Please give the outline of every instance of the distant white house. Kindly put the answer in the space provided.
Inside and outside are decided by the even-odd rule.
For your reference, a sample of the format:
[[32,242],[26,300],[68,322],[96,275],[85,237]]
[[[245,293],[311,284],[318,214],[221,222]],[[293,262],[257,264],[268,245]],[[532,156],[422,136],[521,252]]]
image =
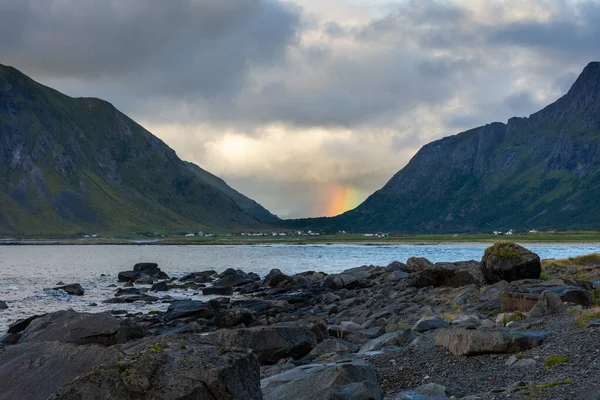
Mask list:
[[187,233],[186,232],[185,237],[193,237],[196,235],[193,233]]
[[528,233],[538,233],[538,230],[534,229],[532,229],[528,231],[530,232]]

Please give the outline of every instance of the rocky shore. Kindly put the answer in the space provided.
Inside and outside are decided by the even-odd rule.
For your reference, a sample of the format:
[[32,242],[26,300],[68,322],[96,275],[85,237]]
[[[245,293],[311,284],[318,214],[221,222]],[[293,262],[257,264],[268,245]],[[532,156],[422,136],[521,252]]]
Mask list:
[[[276,269],[264,277],[232,268],[222,272],[198,271],[175,280],[153,263],[141,263],[118,274],[114,297],[104,300],[109,303],[146,304],[170,303],[167,310],[147,313],[81,313],[70,310],[34,316],[13,324],[0,339],[0,399],[307,399],[420,399],[600,399],[600,309],[595,307],[600,281],[600,256],[541,263],[537,255],[514,243],[498,243],[486,250],[482,260],[434,264],[421,257],[384,266],[365,266],[334,274],[310,271],[290,276]],[[156,295],[176,289],[213,296],[210,301],[184,300]],[[56,289],[84,296],[81,286],[68,282]]]

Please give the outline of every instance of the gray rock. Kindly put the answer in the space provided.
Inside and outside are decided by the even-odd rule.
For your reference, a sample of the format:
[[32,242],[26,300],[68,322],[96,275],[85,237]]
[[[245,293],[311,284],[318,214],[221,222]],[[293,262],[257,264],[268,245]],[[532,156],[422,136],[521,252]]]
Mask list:
[[250,323],[254,320],[255,316],[253,312],[247,309],[243,308],[232,308],[234,309],[224,310],[216,313],[214,322],[217,327],[223,328],[227,328],[236,326],[242,324],[246,325]]
[[541,272],[541,265],[539,256],[534,253],[515,243],[498,243],[488,248],[485,252],[481,262],[481,270],[487,283],[492,284],[504,280],[508,282],[523,279],[539,279]]
[[438,316],[434,316],[428,317],[427,316],[421,318],[413,325],[412,330],[418,332],[424,332],[429,330],[445,328],[449,327],[448,323]]
[[8,309],[8,306],[6,302],[1,300],[0,301],[0,310]]
[[468,330],[463,328],[441,329],[436,336],[436,344],[445,347],[454,355],[464,355],[469,356],[483,354],[506,353],[514,353],[524,351],[541,345],[545,339],[550,333],[546,332],[493,330],[489,329]]
[[73,283],[75,284],[70,284],[53,288],[55,290],[62,290],[72,295],[80,296],[84,295],[84,290],[80,284],[78,283]]
[[408,391],[404,391],[397,394],[391,400],[444,400],[448,399],[447,392],[445,387],[441,385],[433,383],[427,383],[416,388]]
[[326,339],[320,343],[312,350],[310,354],[314,356],[320,356],[326,354],[334,353],[339,354],[356,353],[358,350],[358,346],[352,343],[339,339]]
[[107,313],[99,313],[95,314],[87,313],[81,313],[69,310],[47,314],[31,321],[27,327],[22,331],[19,343],[46,341],[56,341],[79,344],[97,344],[107,346],[126,342],[125,330],[119,320]]
[[203,295],[214,295],[229,296],[233,294],[233,290],[231,286],[227,286],[213,285],[214,286],[203,288],[202,291]]
[[180,300],[176,301],[173,301],[169,306],[164,316],[165,320],[169,321],[180,318],[185,318],[189,317],[209,319],[213,318],[214,315],[214,311],[211,306],[204,302],[192,300]]
[[528,283],[518,282],[504,289],[499,295],[502,311],[507,312],[513,311],[528,312],[535,306],[544,292],[551,292],[559,296],[562,301],[578,304],[584,307],[588,307],[592,305],[592,295],[590,291],[582,287],[556,284],[552,281],[541,283]]
[[87,372],[93,368],[107,362],[116,362],[121,355],[116,346],[106,348],[95,345],[79,345],[53,341],[51,342],[31,342],[8,347],[4,352],[0,352],[0,398],[7,399],[32,400],[46,399],[54,393],[59,387],[78,376]]
[[374,370],[366,361],[355,361],[350,363],[309,365],[298,367],[280,374],[269,377],[261,381],[261,386],[265,400],[357,400],[364,399],[379,400],[383,399],[383,392],[377,383],[377,378]]
[[167,291],[169,290],[169,286],[167,282],[166,281],[162,281],[154,284],[152,286],[150,290],[155,291]]
[[238,399],[259,400],[263,398],[260,389],[260,368],[256,356],[248,352],[205,345],[197,334],[169,335],[156,338],[151,338],[123,346],[121,350],[126,354],[125,359],[97,367],[62,386],[50,399],[55,400],[90,400],[119,399],[127,400],[148,399],[171,399],[175,400],[194,399],[213,399],[234,400]]
[[537,363],[534,359],[528,358],[518,358],[514,355],[512,355],[506,363],[506,366],[512,368],[530,368],[535,367]]
[[427,268],[433,267],[435,265],[434,264],[425,258],[421,257],[412,257],[407,260],[406,266],[406,270],[407,272],[416,273],[421,271]]
[[263,286],[270,287],[280,287],[294,280],[289,276],[284,274],[278,269],[272,269],[269,273],[265,278],[263,282]]
[[547,291],[543,292],[536,304],[531,310],[528,315],[528,318],[536,318],[545,316],[549,315],[565,313],[567,310],[566,306],[558,295],[551,292]]
[[460,268],[452,264],[436,264],[421,270],[412,277],[410,281],[410,285],[419,288],[430,286],[437,287],[443,286],[452,287],[459,287],[478,283],[477,279],[473,276],[469,270]]
[[399,331],[395,331],[387,333],[372,340],[366,343],[361,347],[359,352],[362,353],[372,351],[379,350],[387,346],[402,346],[410,344],[418,336],[411,331],[407,330],[403,330]]
[[311,331],[309,327],[299,326],[260,326],[256,327],[231,330],[221,330],[205,335],[204,340],[208,343],[220,346],[246,348],[250,349],[259,357],[261,362],[267,364],[273,364],[283,358],[300,358],[308,354],[317,345],[315,334]]

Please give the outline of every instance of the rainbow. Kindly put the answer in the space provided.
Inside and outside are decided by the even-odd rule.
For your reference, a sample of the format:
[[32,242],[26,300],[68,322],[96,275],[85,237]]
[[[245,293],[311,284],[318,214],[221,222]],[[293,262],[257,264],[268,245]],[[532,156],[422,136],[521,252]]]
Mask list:
[[364,193],[350,186],[347,186],[336,183],[326,183],[320,194],[319,199],[316,205],[317,207],[315,214],[321,216],[335,216],[354,208],[360,204],[365,198]]

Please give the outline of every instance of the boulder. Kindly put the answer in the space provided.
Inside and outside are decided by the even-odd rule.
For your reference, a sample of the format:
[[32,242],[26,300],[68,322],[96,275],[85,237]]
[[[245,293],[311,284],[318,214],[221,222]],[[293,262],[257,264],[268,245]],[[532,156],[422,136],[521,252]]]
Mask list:
[[217,312],[214,320],[215,325],[220,328],[226,328],[233,327],[238,325],[243,324],[247,325],[253,321],[255,317],[253,312],[247,309],[243,308],[232,308],[234,309],[225,310]]
[[115,399],[131,400],[144,399],[171,399],[175,400],[204,399],[234,400],[239,399],[258,400],[262,399],[260,387],[260,367],[256,356],[250,353],[233,349],[227,349],[203,344],[201,338],[195,334],[168,335],[157,338],[151,338],[123,346],[122,350],[126,355],[124,359],[117,362],[110,362],[97,367],[65,384],[56,391],[50,400],[92,400]]
[[390,332],[371,340],[363,345],[360,349],[360,353],[372,351],[379,350],[387,346],[402,346],[410,344],[418,336],[409,330],[402,330],[400,331],[396,331]]
[[227,286],[241,286],[255,281],[257,275],[253,273],[252,274],[248,274],[241,270],[240,269],[236,270],[232,268],[229,268],[219,275],[219,279],[214,285]]
[[528,312],[536,305],[543,292],[550,292],[556,294],[564,302],[568,302],[587,307],[592,306],[592,293],[583,287],[575,286],[554,285],[551,281],[547,283],[518,283],[511,285],[503,290],[499,296],[503,313],[513,311]]
[[121,282],[125,282],[130,283],[134,282],[141,283],[147,283],[151,284],[157,280],[162,280],[169,279],[169,277],[166,273],[162,272],[156,263],[139,263],[134,266],[133,271],[123,271],[118,273],[118,280]]
[[416,273],[421,271],[427,268],[433,267],[435,265],[427,259],[422,257],[412,257],[407,260],[405,271],[412,273]]
[[459,287],[478,283],[478,280],[473,276],[469,270],[460,268],[453,264],[436,264],[429,267],[425,268],[414,274],[409,283],[410,286],[420,288],[429,286],[438,287],[444,286],[451,287]]
[[438,384],[432,383],[428,383],[411,390],[401,392],[394,395],[391,400],[446,400],[450,398],[447,396],[446,387]]
[[528,318],[534,318],[543,317],[548,315],[559,314],[566,312],[567,310],[566,306],[558,295],[554,293],[549,291],[544,291],[537,302],[528,314]]
[[452,354],[460,356],[463,355],[468,356],[484,354],[505,353],[514,353],[524,351],[541,345],[545,339],[550,333],[546,332],[522,331],[513,331],[486,329],[469,330],[462,328],[452,328],[450,329],[443,329],[438,332],[436,336],[436,344],[447,348]]
[[374,276],[388,271],[384,268],[379,268],[371,266],[363,266],[346,270],[339,274],[332,274],[325,277],[322,286],[328,289],[339,289],[343,288],[348,289],[353,289],[372,286],[371,278]]
[[99,313],[95,314],[87,313],[81,313],[69,310],[47,314],[31,321],[27,327],[21,333],[19,343],[46,341],[56,341],[79,344],[96,344],[105,346],[109,346],[120,343],[124,343],[126,340],[125,330],[119,320],[107,313]]
[[339,354],[356,353],[358,350],[358,346],[352,343],[339,339],[326,339],[320,343],[312,350],[310,354],[314,356],[319,356],[332,353]]
[[7,347],[5,351],[0,353],[0,398],[7,399],[32,400],[46,399],[64,384],[95,367],[107,362],[115,362],[122,356],[116,346],[106,348],[95,345],[79,345],[53,341],[51,342],[31,342]]
[[307,355],[317,344],[315,335],[308,327],[300,326],[261,326],[231,330],[221,330],[208,334],[204,337],[207,342],[219,346],[249,348],[259,357],[261,362],[267,364],[273,364],[283,358],[291,357],[297,359]]
[[125,295],[117,297],[110,299],[104,300],[103,303],[110,304],[119,304],[126,303],[141,302],[152,303],[160,300],[159,298],[151,295],[141,294],[143,295]]
[[426,316],[421,318],[413,325],[412,330],[418,332],[423,332],[435,329],[449,328],[449,324],[439,316]]
[[262,392],[265,400],[278,400],[282,399],[291,400],[353,400],[364,399],[379,400],[383,399],[383,392],[377,382],[376,372],[366,361],[354,361],[349,363],[308,365],[295,368],[277,375],[266,378],[261,381]]
[[8,306],[6,302],[1,300],[0,301],[0,310],[8,309]]
[[233,294],[233,290],[231,286],[227,286],[213,285],[214,286],[207,287],[202,289],[202,294],[205,295],[212,295],[229,296]]
[[142,295],[148,292],[148,288],[134,288],[132,287],[128,288],[118,288],[115,294],[116,297],[125,296],[138,295]]
[[509,243],[499,242],[490,247],[485,250],[481,263],[481,270],[486,282],[492,284],[504,280],[508,282],[524,279],[539,279],[541,272],[541,265],[539,256],[534,253],[515,243]]
[[72,295],[80,296],[84,295],[84,290],[80,284],[78,283],[73,283],[75,284],[70,284],[53,288],[55,290],[62,290]]
[[282,273],[279,269],[272,269],[269,273],[265,278],[263,282],[263,286],[270,287],[279,287],[294,280],[293,278],[287,275]]
[[168,291],[169,289],[169,287],[167,281],[163,281],[153,284],[150,290],[155,291]]
[[214,317],[214,309],[208,304],[200,301],[192,300],[178,300],[172,302],[169,306],[164,316],[165,321],[169,321],[181,318],[199,318],[210,319]]

